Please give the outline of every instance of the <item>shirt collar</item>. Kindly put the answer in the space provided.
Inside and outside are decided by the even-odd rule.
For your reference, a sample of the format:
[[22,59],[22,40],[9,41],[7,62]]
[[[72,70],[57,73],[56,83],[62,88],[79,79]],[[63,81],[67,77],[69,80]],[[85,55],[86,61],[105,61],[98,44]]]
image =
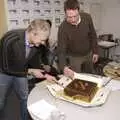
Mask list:
[[81,22],[81,18],[79,14],[79,19],[76,25],[77,25]]
[[28,36],[27,38],[27,33],[25,31],[25,45],[28,47],[33,47],[34,45],[29,43]]

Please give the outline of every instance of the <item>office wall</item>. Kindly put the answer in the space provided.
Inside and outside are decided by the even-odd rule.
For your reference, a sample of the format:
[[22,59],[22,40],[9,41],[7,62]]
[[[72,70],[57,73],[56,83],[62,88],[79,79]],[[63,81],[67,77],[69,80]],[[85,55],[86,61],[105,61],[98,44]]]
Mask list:
[[34,19],[39,18],[45,19],[49,19],[53,22],[52,29],[50,40],[51,38],[51,43],[57,39],[57,30],[59,25],[64,18],[64,14],[63,5],[64,0],[0,0],[0,16],[1,20],[0,27],[1,34],[3,34],[3,31],[14,29],[19,28],[26,28],[30,22]]
[[[50,38],[51,42],[50,42],[52,45],[52,42],[57,41],[57,36],[58,26],[64,18],[63,4],[64,0],[45,0],[27,1],[19,0],[13,1],[15,0],[1,0],[0,6],[1,6],[0,10],[1,14],[2,14],[0,18],[2,18],[1,24],[0,27],[1,31],[6,31],[6,29],[8,29],[21,28],[21,27],[23,28],[27,26],[32,19],[37,18],[45,18],[51,19],[52,23],[53,23],[51,32],[51,36]],[[84,8],[86,12],[91,13],[92,17],[93,17],[93,21],[95,25],[96,30],[99,30],[101,26],[99,24],[101,20],[100,19],[100,9],[99,4],[91,4],[94,3],[101,1],[99,0],[78,0],[85,3],[84,6],[86,8]],[[4,3],[6,1],[5,5]],[[97,13],[95,12],[96,10],[97,12]],[[5,7],[6,4],[6,9]],[[7,12],[7,16],[6,14]]]
[[116,38],[116,37],[120,38],[120,0],[113,0],[115,1],[111,0],[107,0],[103,1],[102,11],[102,15],[101,22],[102,24],[100,33],[113,33],[114,37]]
[[[98,34],[112,33],[115,40],[115,38],[120,38],[120,25],[119,20],[120,22],[120,0],[101,0],[102,9],[101,12],[101,28]],[[111,49],[110,50],[110,56],[109,54],[110,58],[111,58],[115,60],[116,58],[116,54],[117,55],[119,54],[120,56],[120,49],[120,45],[115,47]],[[120,59],[120,57],[119,57],[116,59]]]

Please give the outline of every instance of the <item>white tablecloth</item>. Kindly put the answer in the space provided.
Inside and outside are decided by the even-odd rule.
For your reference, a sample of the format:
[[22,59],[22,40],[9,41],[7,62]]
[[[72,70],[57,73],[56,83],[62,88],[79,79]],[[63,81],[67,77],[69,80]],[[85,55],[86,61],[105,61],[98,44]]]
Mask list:
[[[47,88],[46,89],[46,84],[49,82],[43,81],[45,82],[41,82],[38,84],[36,86],[30,93],[28,99],[28,103],[27,101],[28,106],[42,99],[43,99],[49,103],[55,105],[58,109],[64,113],[65,113],[66,119],[67,120],[120,120],[120,91],[116,91],[112,92],[111,93],[108,98],[105,104],[101,106],[97,107],[89,108],[84,108],[78,105],[68,102],[57,99],[51,95]],[[33,116],[34,120],[37,120],[34,118]]]

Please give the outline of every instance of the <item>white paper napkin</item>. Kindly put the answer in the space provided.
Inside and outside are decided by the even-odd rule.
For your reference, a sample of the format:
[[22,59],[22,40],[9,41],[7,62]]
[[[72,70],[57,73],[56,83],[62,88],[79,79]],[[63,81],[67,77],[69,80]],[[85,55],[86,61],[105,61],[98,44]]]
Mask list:
[[65,117],[64,113],[60,112],[55,106],[50,104],[43,99],[29,106],[28,105],[28,110],[29,110],[31,114],[32,112],[33,116],[36,116],[34,117],[39,118],[39,120],[64,120],[65,118]]

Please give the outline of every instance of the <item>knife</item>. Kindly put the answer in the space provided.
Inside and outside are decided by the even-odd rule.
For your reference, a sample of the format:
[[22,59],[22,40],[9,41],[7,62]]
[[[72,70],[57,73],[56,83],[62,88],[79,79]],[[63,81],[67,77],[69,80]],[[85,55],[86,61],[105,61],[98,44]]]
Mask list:
[[63,88],[65,88],[62,84],[61,85],[57,79],[53,79],[54,82]]

